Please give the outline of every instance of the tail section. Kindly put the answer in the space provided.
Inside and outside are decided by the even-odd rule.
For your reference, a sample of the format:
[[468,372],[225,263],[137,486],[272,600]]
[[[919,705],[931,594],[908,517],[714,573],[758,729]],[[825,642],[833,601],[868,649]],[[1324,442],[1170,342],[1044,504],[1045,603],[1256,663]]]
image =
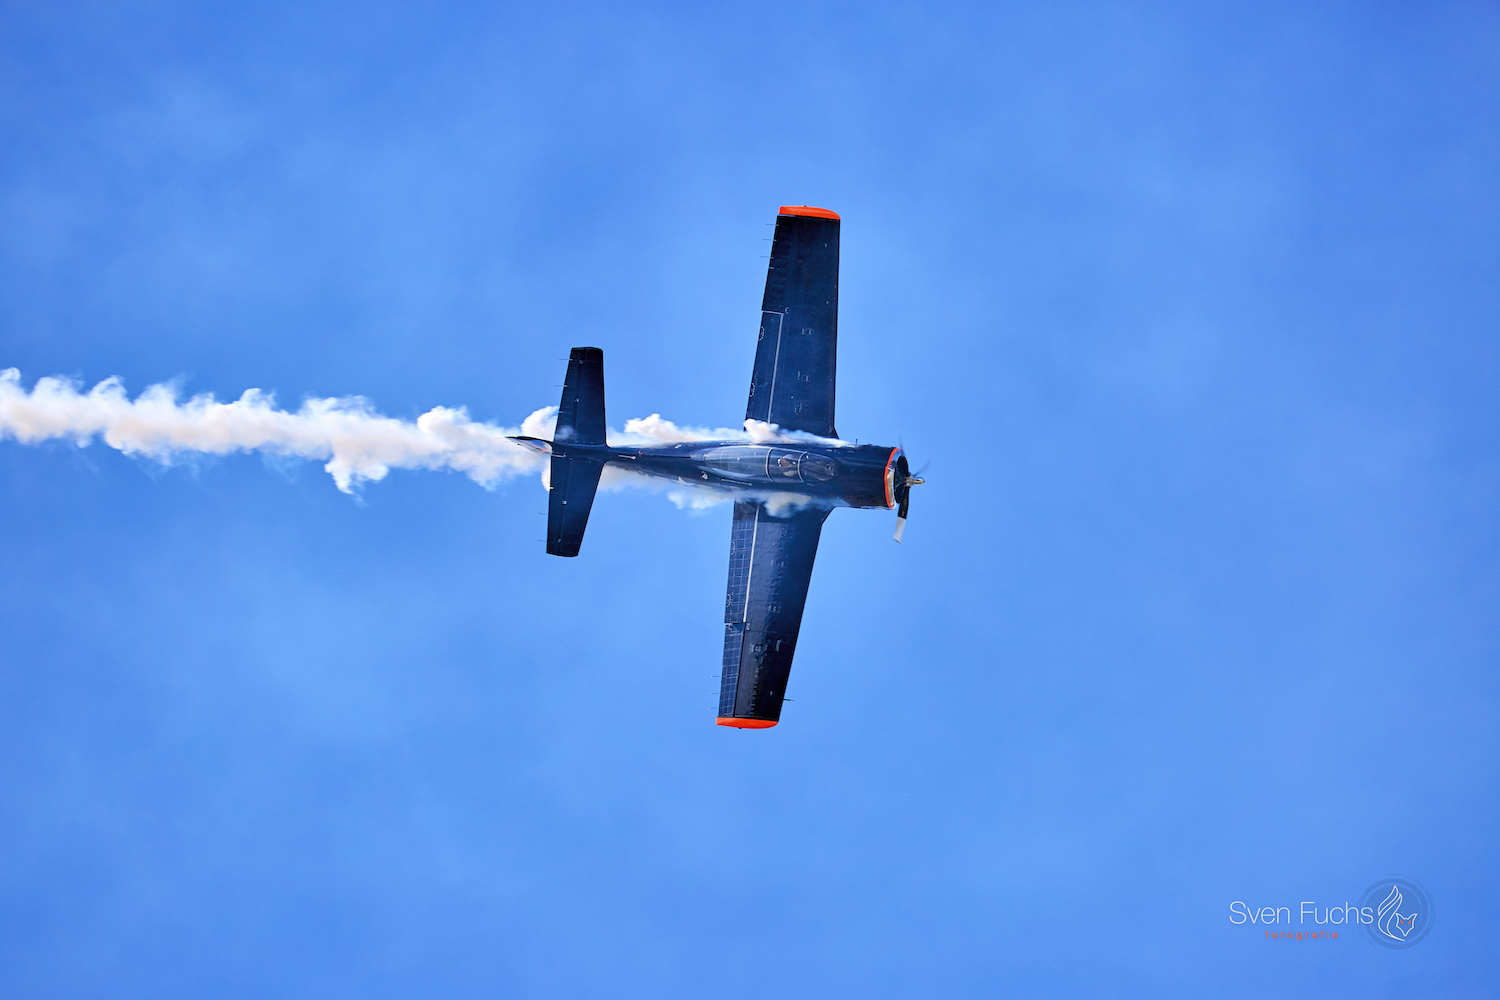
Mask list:
[[589,347],[572,348],[553,441],[562,444],[605,446],[605,411],[602,349]]
[[592,505],[605,461],[604,456],[578,452],[567,446],[602,447],[606,446],[603,364],[602,352],[599,348],[581,347],[572,350],[560,404],[552,448],[548,521],[547,553],[571,558],[578,555]]

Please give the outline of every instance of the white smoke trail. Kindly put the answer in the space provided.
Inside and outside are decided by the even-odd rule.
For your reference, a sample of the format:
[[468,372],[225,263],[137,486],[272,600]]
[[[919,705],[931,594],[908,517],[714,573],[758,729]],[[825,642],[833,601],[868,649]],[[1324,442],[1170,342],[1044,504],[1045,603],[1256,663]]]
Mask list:
[[[173,386],[153,384],[132,401],[118,378],[108,378],[84,393],[76,382],[60,377],[40,378],[30,392],[22,387],[18,369],[0,370],[0,440],[10,438],[27,445],[60,438],[84,447],[97,437],[123,453],[169,464],[182,456],[255,452],[322,461],[340,490],[352,494],[362,482],[382,480],[391,469],[445,469],[460,472],[487,488],[515,475],[545,473],[548,459],[506,439],[513,434],[551,439],[557,407],[539,408],[514,429],[471,420],[465,408],[435,407],[412,421],[382,416],[362,397],[307,399],[296,412],[277,409],[273,395],[252,388],[232,402],[219,402],[210,394],[199,394],[181,403]],[[747,420],[745,430],[681,428],[657,415],[627,421],[624,434],[610,434],[610,444],[657,444],[699,440],[793,440],[772,425]],[[723,496],[673,496],[680,506],[702,507],[722,501]],[[624,473],[610,477],[610,486],[642,484],[645,477]]]
[[822,437],[801,431],[784,430],[775,424],[752,419],[745,420],[743,429],[680,427],[656,414],[646,418],[633,418],[626,421],[624,434],[610,437],[611,445],[632,444],[658,444],[697,441],[740,440],[756,443],[811,443],[842,447],[852,446],[852,442],[840,439]]
[[[275,408],[274,396],[252,388],[233,402],[219,402],[207,393],[179,403],[171,386],[155,384],[130,401],[119,378],[106,379],[84,393],[71,379],[41,378],[30,392],[22,388],[17,369],[0,370],[0,435],[29,445],[51,439],[70,439],[84,447],[97,435],[116,450],[168,464],[181,455],[259,451],[274,455],[324,460],[340,491],[351,492],[362,482],[383,479],[391,468],[450,469],[464,473],[482,485],[492,485],[504,477],[539,469],[541,458],[505,439],[507,434],[526,431],[473,422],[464,410],[437,406],[412,422],[381,416],[361,397],[308,399],[296,413]],[[526,421],[535,424],[546,414],[539,411]]]

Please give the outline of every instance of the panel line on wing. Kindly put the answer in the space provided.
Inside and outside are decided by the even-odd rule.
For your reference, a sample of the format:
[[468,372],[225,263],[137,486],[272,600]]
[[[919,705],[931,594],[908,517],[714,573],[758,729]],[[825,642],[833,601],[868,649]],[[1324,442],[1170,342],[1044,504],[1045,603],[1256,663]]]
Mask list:
[[773,369],[771,375],[770,386],[767,401],[767,421],[771,423],[771,415],[774,411],[774,398],[781,351],[781,344],[785,326],[786,312],[775,313],[778,317],[778,327],[775,353],[773,357]]
[[754,571],[754,561],[756,537],[758,533],[759,517],[762,508],[762,504],[756,503],[755,508],[755,517],[752,527],[752,532],[750,544],[750,559],[747,571],[745,587],[745,600],[741,611],[740,622],[748,622],[749,603]]

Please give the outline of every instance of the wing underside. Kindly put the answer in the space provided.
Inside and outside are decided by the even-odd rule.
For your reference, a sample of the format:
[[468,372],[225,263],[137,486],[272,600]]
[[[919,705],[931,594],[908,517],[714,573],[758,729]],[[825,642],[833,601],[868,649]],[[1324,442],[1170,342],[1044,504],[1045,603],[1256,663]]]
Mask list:
[[834,427],[840,220],[833,213],[818,209],[785,207],[777,219],[763,303],[759,338],[746,417],[772,423],[787,429],[804,431],[826,437],[837,437]]
[[821,529],[829,510],[811,507],[774,518],[759,501],[738,501],[734,510],[725,619],[726,627],[718,722],[725,725],[759,729],[778,722],[801,622]]

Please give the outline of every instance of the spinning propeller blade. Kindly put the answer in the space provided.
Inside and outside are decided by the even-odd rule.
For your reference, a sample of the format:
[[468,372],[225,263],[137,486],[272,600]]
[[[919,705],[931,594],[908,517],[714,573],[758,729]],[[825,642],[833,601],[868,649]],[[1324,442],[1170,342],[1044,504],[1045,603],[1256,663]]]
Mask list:
[[899,478],[895,492],[898,508],[894,540],[899,543],[902,539],[910,504],[910,490],[912,486],[924,484],[924,480],[919,476],[910,475],[908,462],[904,454],[898,459],[897,472]]

